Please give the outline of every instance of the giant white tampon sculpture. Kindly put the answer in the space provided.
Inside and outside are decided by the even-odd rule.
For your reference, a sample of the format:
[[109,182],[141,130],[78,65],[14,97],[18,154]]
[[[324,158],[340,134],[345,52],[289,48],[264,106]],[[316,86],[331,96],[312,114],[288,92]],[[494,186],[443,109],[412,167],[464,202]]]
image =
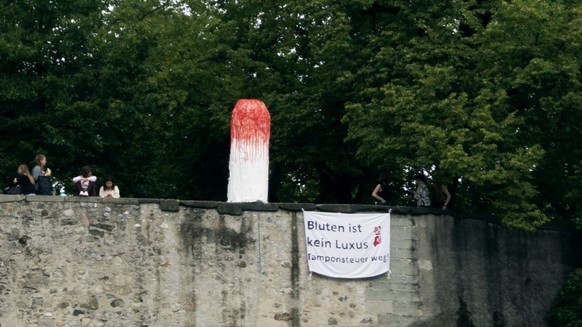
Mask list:
[[270,131],[270,115],[264,103],[256,99],[239,99],[236,104],[232,113],[231,122],[231,144],[229,166],[230,172],[227,195],[227,202],[254,202],[259,201],[268,202],[269,145]]

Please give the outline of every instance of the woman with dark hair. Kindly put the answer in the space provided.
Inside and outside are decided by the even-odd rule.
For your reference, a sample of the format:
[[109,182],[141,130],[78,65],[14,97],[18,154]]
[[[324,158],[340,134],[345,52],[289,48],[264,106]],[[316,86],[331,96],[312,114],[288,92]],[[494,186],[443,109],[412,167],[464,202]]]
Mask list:
[[100,188],[99,192],[99,196],[103,198],[108,197],[116,198],[120,198],[120,194],[119,189],[114,183],[112,179],[113,178],[106,178],[105,181],[104,185]]
[[81,175],[76,177],[72,179],[76,186],[77,194],[79,196],[96,196],[95,184],[97,177],[92,175],[92,170],[90,166],[84,166],[81,170]]
[[430,198],[430,194],[428,188],[426,184],[426,178],[424,175],[420,174],[415,176],[415,182],[417,186],[416,190],[413,193],[418,207],[430,207],[431,203]]
[[433,182],[434,193],[432,207],[437,208],[445,210],[450,202],[452,197],[450,193],[446,184],[442,182],[442,177],[434,177]]
[[378,178],[376,187],[374,189],[372,193],[372,197],[379,201],[376,203],[382,204],[386,204],[388,199],[388,175],[384,173],[382,173]]

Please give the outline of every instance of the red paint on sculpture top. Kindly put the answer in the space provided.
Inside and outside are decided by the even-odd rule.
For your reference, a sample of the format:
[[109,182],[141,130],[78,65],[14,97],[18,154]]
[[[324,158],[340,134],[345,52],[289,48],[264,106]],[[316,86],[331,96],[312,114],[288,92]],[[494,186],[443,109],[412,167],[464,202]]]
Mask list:
[[240,99],[237,102],[232,113],[231,122],[231,143],[235,140],[239,142],[250,143],[251,146],[261,146],[268,145],[270,134],[270,115],[265,105],[262,101],[255,99]]

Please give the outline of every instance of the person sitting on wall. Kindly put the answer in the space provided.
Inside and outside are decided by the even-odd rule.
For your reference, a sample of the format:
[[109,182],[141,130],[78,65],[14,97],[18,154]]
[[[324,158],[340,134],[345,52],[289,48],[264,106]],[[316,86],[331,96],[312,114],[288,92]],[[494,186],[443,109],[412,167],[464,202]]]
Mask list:
[[92,175],[92,170],[90,166],[84,166],[81,170],[81,175],[76,177],[72,179],[76,186],[77,196],[96,196],[96,189],[95,184],[97,180],[97,177]]
[[37,195],[52,195],[52,187],[50,177],[52,174],[50,168],[46,167],[47,161],[46,156],[42,154],[38,154],[35,158],[36,165],[32,171],[32,175],[35,181],[35,187]]
[[22,164],[18,166],[17,171],[19,175],[17,179],[17,183],[20,188],[20,193],[26,195],[36,195],[35,185],[35,181],[28,168],[26,164]]
[[106,178],[105,181],[104,185],[100,188],[99,192],[99,196],[103,198],[109,197],[114,198],[120,198],[120,192],[118,187],[114,183],[112,179],[113,178]]

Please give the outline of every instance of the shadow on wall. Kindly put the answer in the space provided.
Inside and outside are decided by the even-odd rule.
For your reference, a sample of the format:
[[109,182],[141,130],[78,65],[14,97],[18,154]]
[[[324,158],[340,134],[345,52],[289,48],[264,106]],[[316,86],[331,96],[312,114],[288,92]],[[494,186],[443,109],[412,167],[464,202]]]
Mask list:
[[243,218],[240,224],[240,231],[236,231],[226,226],[224,215],[219,215],[218,219],[219,225],[217,229],[204,226],[203,219],[206,210],[194,209],[189,211],[184,215],[184,219],[180,225],[180,234],[182,243],[184,249],[188,249],[189,253],[196,257],[200,255],[199,249],[201,249],[201,245],[212,242],[224,249],[235,253],[244,254],[248,244],[256,241],[248,237],[251,231],[250,225],[249,227]]

